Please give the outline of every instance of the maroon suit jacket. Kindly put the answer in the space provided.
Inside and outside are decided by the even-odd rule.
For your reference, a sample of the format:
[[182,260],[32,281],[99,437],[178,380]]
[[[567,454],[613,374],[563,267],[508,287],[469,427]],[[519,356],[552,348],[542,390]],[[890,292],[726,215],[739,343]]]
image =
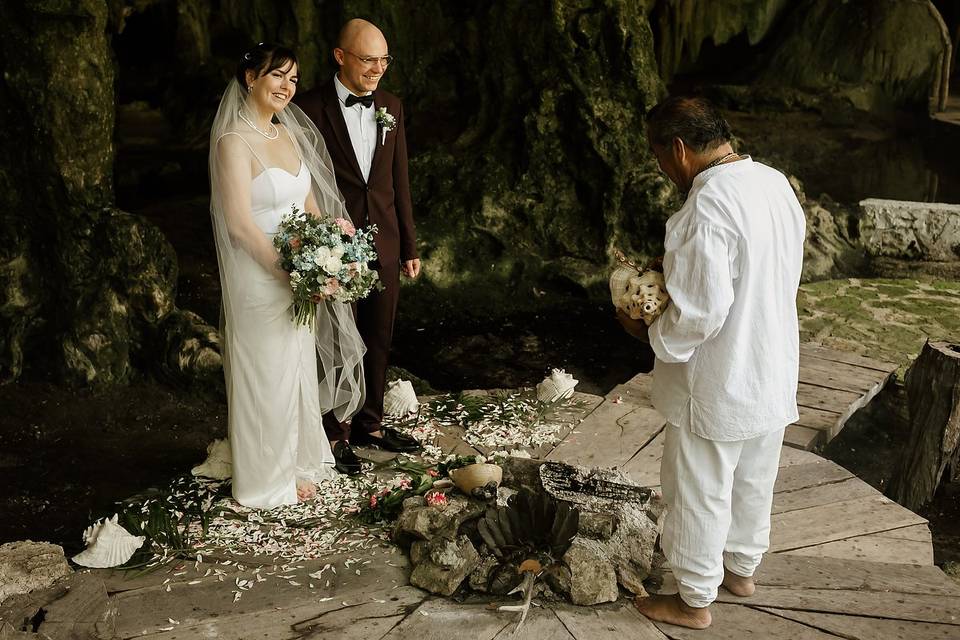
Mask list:
[[381,266],[396,265],[400,262],[418,257],[416,246],[416,233],[409,187],[407,150],[405,136],[403,107],[399,98],[383,90],[374,91],[374,108],[386,107],[387,112],[396,118],[397,126],[386,134],[385,143],[381,144],[382,134],[378,126],[377,145],[373,157],[368,182],[364,181],[348,134],[333,79],[320,87],[295,96],[295,102],[316,125],[323,137],[334,164],[337,185],[344,199],[347,211],[357,226],[377,225],[378,231],[374,238]]

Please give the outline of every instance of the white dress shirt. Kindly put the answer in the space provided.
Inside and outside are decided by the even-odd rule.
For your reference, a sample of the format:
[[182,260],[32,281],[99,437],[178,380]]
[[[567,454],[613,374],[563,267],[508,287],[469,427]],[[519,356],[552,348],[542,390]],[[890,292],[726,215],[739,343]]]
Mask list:
[[339,100],[340,106],[355,155],[359,165],[364,181],[368,181],[373,157],[377,141],[377,127],[374,107],[365,107],[358,103],[347,108],[345,100],[352,94],[335,75],[335,85]]
[[649,328],[649,339],[656,356],[652,402],[668,421],[704,438],[719,441],[744,440],[781,429],[798,419],[796,400],[799,359],[799,342],[796,300],[802,264],[806,217],[792,189],[783,174],[749,158],[710,168],[696,176],[684,206],[667,221],[663,267],[671,305]]

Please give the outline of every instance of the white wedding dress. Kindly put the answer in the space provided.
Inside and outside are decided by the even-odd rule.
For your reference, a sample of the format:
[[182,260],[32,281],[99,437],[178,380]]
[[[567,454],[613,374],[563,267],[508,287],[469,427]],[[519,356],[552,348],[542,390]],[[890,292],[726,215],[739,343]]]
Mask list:
[[[313,328],[294,323],[291,319],[292,296],[288,286],[269,273],[244,251],[237,251],[236,265],[226,274],[238,312],[224,326],[224,350],[228,403],[228,426],[233,462],[233,496],[239,503],[252,508],[268,508],[297,502],[296,478],[317,482],[336,476],[333,456],[321,423],[321,411],[318,387],[317,347]],[[296,177],[282,168],[268,168],[254,178],[251,185],[251,210],[255,224],[271,238],[277,231],[282,215],[289,213],[293,204],[302,211],[311,185],[311,175],[302,161]]]

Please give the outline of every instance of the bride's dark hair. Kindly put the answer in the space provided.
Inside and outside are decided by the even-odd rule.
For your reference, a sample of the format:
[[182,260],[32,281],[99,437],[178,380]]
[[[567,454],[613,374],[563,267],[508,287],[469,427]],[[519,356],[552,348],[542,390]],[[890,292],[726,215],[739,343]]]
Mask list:
[[236,77],[241,86],[246,88],[247,84],[246,74],[247,70],[253,70],[258,78],[284,66],[290,61],[297,66],[298,62],[293,50],[277,44],[261,42],[244,54],[241,58],[236,71]]

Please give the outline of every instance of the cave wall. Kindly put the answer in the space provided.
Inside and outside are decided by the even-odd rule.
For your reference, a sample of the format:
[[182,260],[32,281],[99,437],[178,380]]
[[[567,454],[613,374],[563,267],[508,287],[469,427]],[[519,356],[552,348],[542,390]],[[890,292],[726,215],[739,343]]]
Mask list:
[[673,194],[646,147],[642,115],[665,93],[656,68],[652,34],[643,5],[623,0],[543,0],[533,3],[493,2],[468,5],[410,0],[390,3],[347,0],[344,13],[369,17],[384,30],[399,61],[388,73],[385,84],[405,97],[410,121],[409,136],[418,150],[410,168],[428,282],[451,293],[462,290],[467,298],[487,291],[503,300],[505,290],[527,298],[531,286],[587,287],[604,281],[611,248],[650,253],[661,241],[667,202]]
[[106,35],[108,19],[107,5],[97,0],[51,0],[44,2],[5,2],[0,5],[0,47],[3,70],[0,97],[6,143],[0,147],[0,186],[0,271],[3,277],[0,301],[0,375],[5,382],[20,376],[29,354],[36,368],[78,384],[110,384],[127,380],[132,371],[132,361],[151,328],[173,310],[176,255],[167,241],[152,225],[112,207],[114,99],[114,64]]
[[713,0],[706,2],[699,0],[657,0],[650,2],[652,13],[652,21],[656,36],[656,44],[660,75],[668,82],[676,73],[695,69],[700,62],[702,46],[707,43],[717,46],[725,44],[739,36],[745,35],[750,47],[761,43],[776,26],[788,9],[795,5],[795,0]]
[[952,53],[951,37],[944,22],[931,0],[802,0],[785,19],[783,34],[759,78],[760,82],[840,95],[862,110],[881,113],[907,108],[935,111],[945,106]]
[[[299,51],[304,89],[333,74],[330,47],[345,17],[364,16],[382,27],[397,58],[383,84],[406,101],[415,210],[427,269],[417,291],[462,298],[465,304],[497,305],[530,299],[533,291],[602,292],[614,247],[639,256],[655,254],[661,246],[664,220],[678,203],[676,191],[660,173],[644,141],[643,113],[665,94],[665,79],[696,66],[705,49],[740,40],[776,55],[755,61],[763,82],[843,94],[868,108],[915,104],[933,95],[949,52],[929,0],[803,0],[799,3],[782,0],[560,0],[447,2],[443,0],[275,0],[23,0],[0,3],[0,109],[8,142],[0,152],[0,379],[16,379],[28,362],[79,384],[108,384],[128,380],[135,370],[160,358],[174,377],[193,361],[212,371],[218,366],[215,331],[175,306],[177,261],[171,246],[153,225],[113,207],[114,117],[116,99],[149,102],[167,121],[177,145],[202,153],[210,120],[238,55],[258,40],[282,41]],[[152,27],[158,33],[137,51],[137,40]],[[145,67],[124,66],[131,50]]]

